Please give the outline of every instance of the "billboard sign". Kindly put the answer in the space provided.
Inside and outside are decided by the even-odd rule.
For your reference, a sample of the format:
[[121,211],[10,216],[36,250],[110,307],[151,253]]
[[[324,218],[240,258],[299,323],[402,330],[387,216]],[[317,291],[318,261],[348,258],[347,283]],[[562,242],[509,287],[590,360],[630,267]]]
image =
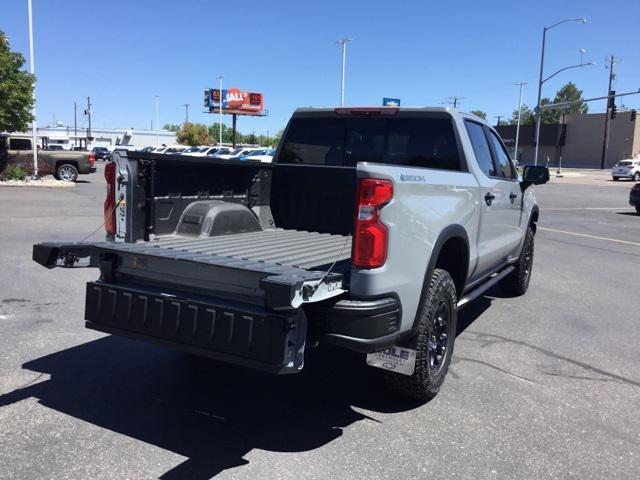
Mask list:
[[218,113],[222,108],[222,113],[245,115],[262,115],[264,107],[262,93],[250,92],[242,90],[238,88],[230,88],[221,90],[217,89],[209,89],[205,90],[205,106],[211,113]]
[[383,101],[382,105],[384,106],[399,107],[401,102],[400,103],[400,99],[396,98],[391,98],[383,97]]

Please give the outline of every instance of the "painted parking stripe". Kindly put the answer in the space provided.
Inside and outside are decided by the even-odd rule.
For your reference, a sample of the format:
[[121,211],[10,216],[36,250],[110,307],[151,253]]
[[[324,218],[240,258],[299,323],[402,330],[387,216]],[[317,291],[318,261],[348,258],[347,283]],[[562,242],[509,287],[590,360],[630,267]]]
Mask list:
[[640,246],[640,242],[635,242],[616,239],[605,237],[597,236],[581,233],[567,231],[549,228],[543,227],[538,227],[538,230],[549,231],[549,232],[560,233],[577,236],[594,239],[608,241],[622,244],[626,244],[631,245]]
[[564,208],[561,207],[557,208],[543,208],[543,211],[569,211],[592,210],[598,210],[627,211],[633,211],[633,208],[626,207],[568,207]]

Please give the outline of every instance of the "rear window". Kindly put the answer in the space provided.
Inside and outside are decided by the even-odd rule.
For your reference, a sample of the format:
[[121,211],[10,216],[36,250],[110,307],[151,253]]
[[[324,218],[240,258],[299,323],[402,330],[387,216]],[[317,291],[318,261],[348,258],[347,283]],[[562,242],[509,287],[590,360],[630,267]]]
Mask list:
[[369,162],[438,169],[461,170],[460,157],[451,118],[416,118],[301,118],[293,119],[289,127],[277,163],[296,164],[333,165],[355,166],[358,162]]

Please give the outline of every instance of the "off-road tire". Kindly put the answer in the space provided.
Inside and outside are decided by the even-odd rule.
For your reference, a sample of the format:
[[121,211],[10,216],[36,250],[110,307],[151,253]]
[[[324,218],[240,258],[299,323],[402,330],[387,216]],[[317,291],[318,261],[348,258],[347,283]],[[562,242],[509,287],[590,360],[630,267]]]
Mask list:
[[75,182],[78,177],[78,169],[74,165],[66,163],[68,164],[62,164],[58,166],[56,170],[55,177],[60,180],[71,182]]
[[518,259],[515,265],[515,270],[508,275],[500,282],[500,286],[503,292],[510,296],[520,296],[525,294],[529,285],[532,270],[534,253],[534,232],[530,225],[526,233],[522,250]]
[[[430,400],[436,396],[444,381],[452,356],[456,332],[457,316],[456,308],[457,300],[456,288],[449,273],[441,269],[435,269],[431,278],[426,296],[420,310],[420,318],[418,327],[417,336],[411,346],[416,349],[416,360],[414,373],[410,376],[392,372],[385,372],[385,381],[388,388],[401,395],[419,400]],[[443,307],[447,313],[446,328],[443,328],[441,317]],[[436,347],[438,340],[445,345],[444,352]],[[438,357],[437,352],[441,352],[440,361],[436,362]],[[442,333],[446,333],[446,339],[442,340]]]

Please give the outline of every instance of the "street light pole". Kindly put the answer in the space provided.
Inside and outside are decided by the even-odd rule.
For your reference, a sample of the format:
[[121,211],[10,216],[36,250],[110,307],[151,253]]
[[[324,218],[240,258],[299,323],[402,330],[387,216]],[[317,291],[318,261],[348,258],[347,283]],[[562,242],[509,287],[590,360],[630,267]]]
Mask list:
[[523,88],[528,82],[519,82],[514,85],[519,86],[519,95],[518,112],[516,133],[514,155],[514,160],[517,161],[518,157],[519,135],[520,131],[521,119],[521,115],[523,92]]
[[535,145],[534,164],[537,165],[539,149],[539,141],[541,118],[541,113],[540,109],[541,105],[541,95],[543,82],[544,57],[545,53],[546,35],[547,31],[563,23],[571,22],[586,23],[586,18],[579,18],[577,19],[569,19],[558,22],[548,27],[543,28],[542,44],[540,66],[538,88],[538,92],[536,108],[536,124]]
[[341,75],[340,100],[340,105],[344,107],[344,99],[345,77],[346,51],[346,45],[354,39],[346,37],[341,39],[336,42],[342,46],[342,52]]
[[[38,177],[38,163],[37,140],[36,108],[36,100],[35,85],[34,83],[33,94],[33,101],[32,114],[33,118],[32,123],[32,140],[33,162],[33,176]],[[29,41],[30,63],[30,73],[35,76],[34,56],[33,33],[32,8],[32,0],[28,0],[28,19]]]
[[218,76],[217,78],[219,81],[219,144],[221,147],[222,143],[222,100],[223,102],[222,84],[223,76]]
[[186,104],[182,105],[185,107],[185,124],[189,123],[189,108],[190,104]]
[[160,130],[159,123],[159,96],[155,94],[156,114],[156,133],[157,145],[155,146],[160,146],[159,133],[159,128]]

